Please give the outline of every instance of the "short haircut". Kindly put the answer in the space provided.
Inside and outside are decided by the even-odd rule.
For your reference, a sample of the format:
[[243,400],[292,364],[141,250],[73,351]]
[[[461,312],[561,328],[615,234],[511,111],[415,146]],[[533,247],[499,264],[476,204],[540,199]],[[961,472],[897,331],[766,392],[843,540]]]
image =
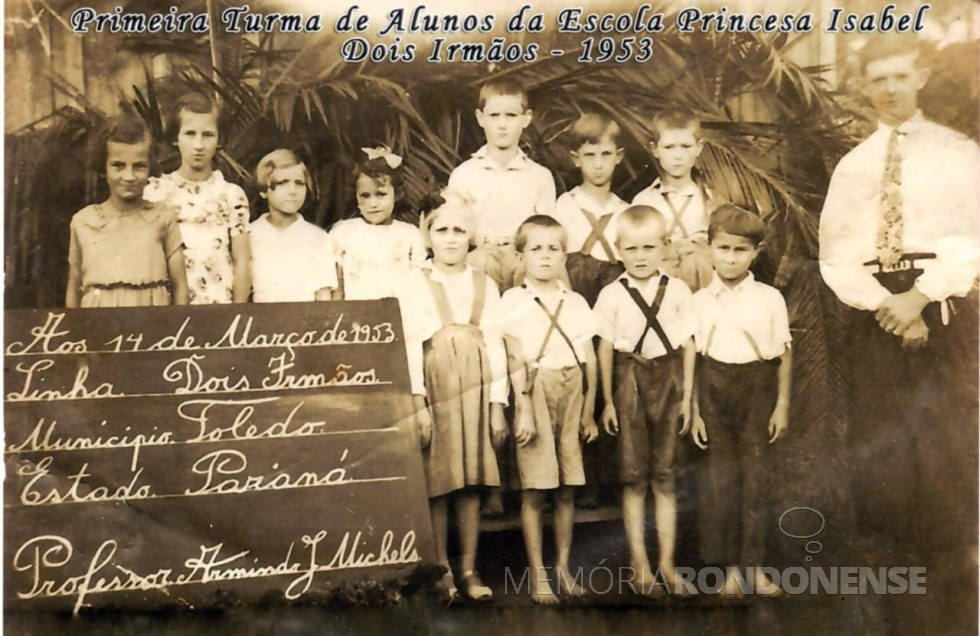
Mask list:
[[[181,125],[181,113],[185,110],[198,114],[214,114],[216,121],[220,123],[220,112],[215,102],[210,98],[204,94],[199,92],[191,92],[183,95],[177,100],[171,113],[169,124],[169,131],[173,140],[177,139]],[[220,125],[219,127],[219,137],[220,135]]]
[[651,121],[652,143],[656,144],[665,130],[679,130],[693,128],[695,137],[700,139],[701,135],[701,120],[691,111],[685,108],[674,107],[664,109],[655,114]]
[[431,245],[429,234],[429,227],[442,215],[451,211],[463,213],[470,235],[470,245],[473,246],[474,242],[476,221],[471,200],[466,194],[456,190],[446,188],[436,193],[427,194],[419,203],[420,217],[420,228],[426,245]]
[[767,231],[766,225],[759,215],[732,204],[724,204],[716,209],[711,215],[709,222],[708,235],[709,243],[714,240],[715,236],[720,233],[725,233],[746,238],[758,246],[764,241]]
[[149,159],[151,167],[155,166],[155,147],[150,132],[143,119],[135,114],[126,113],[111,118],[106,121],[98,137],[98,145],[93,156],[94,166],[97,172],[101,174],[105,172],[108,155],[108,143],[137,144],[145,142],[149,144]]
[[883,36],[871,36],[866,39],[864,45],[858,52],[859,71],[863,74],[870,63],[892,57],[914,54],[916,58],[916,64],[920,66],[922,58],[918,37],[907,35],[888,34]]
[[572,149],[577,150],[587,143],[596,144],[608,136],[615,145],[619,148],[621,131],[620,126],[609,116],[599,113],[585,113],[576,120],[571,129]]
[[567,233],[564,227],[555,219],[548,215],[537,214],[529,217],[522,222],[517,231],[515,238],[515,248],[517,252],[523,252],[528,240],[530,231],[534,229],[557,229],[560,233],[559,239],[563,252],[567,250]]
[[357,164],[354,169],[352,175],[354,182],[362,175],[369,176],[379,187],[384,181],[389,181],[391,186],[394,190],[395,200],[400,201],[403,195],[403,178],[400,165],[398,168],[392,168],[383,157],[376,157],[372,159],[367,159]]
[[618,243],[624,234],[630,231],[635,231],[643,229],[651,224],[656,223],[660,225],[666,239],[666,220],[662,213],[650,206],[644,205],[633,205],[622,212],[616,222],[616,242]]
[[270,188],[272,181],[272,176],[276,170],[292,167],[298,165],[302,166],[304,178],[307,187],[311,192],[313,188],[313,183],[311,175],[306,165],[292,150],[280,148],[265,155],[258,163],[255,172],[255,179],[262,192]]
[[516,96],[520,98],[522,108],[525,112],[528,108],[528,98],[526,89],[519,83],[512,79],[503,78],[505,79],[491,79],[480,87],[478,107],[482,110],[486,105],[490,97],[497,96]]

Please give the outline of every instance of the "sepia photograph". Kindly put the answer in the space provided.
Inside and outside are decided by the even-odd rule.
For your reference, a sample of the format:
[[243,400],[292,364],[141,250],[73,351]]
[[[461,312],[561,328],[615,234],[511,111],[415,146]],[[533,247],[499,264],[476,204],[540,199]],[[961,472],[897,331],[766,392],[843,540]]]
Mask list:
[[4,9],[3,629],[12,634],[625,634],[976,634],[978,626],[978,390],[980,383],[980,3],[865,0],[523,0],[325,3],[314,0],[7,0]]

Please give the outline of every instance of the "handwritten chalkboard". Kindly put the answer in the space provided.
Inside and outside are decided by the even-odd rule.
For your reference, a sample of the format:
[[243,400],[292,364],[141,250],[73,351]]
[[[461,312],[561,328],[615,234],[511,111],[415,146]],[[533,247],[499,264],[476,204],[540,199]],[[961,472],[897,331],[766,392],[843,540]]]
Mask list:
[[198,608],[228,594],[249,603],[277,590],[288,601],[325,593],[339,585],[399,578],[432,559],[431,529],[417,438],[409,416],[410,392],[398,307],[394,300],[353,302],[5,312],[4,413],[5,417],[4,564],[6,607],[22,609],[72,609],[103,606],[145,608],[174,603]]

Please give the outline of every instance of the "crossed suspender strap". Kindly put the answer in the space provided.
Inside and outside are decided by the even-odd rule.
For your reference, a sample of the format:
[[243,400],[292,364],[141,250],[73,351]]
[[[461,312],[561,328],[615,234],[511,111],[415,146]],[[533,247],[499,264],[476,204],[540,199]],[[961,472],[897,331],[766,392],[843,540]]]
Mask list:
[[[553,333],[557,332],[567,344],[577,365],[582,373],[583,391],[585,390],[587,381],[584,362],[579,359],[571,340],[561,326],[558,321],[564,302],[564,298],[560,300],[554,313],[550,312],[538,296],[533,296],[534,300],[549,319],[550,323],[533,364],[528,365],[527,378],[524,391],[525,394],[531,393],[538,369],[538,365],[543,356],[547,346]],[[521,287],[529,291],[526,284]]]
[[[756,356],[758,361],[763,361],[764,359],[761,350],[756,341],[753,337],[747,330],[743,329],[742,331],[746,339]],[[717,325],[715,324],[710,328],[702,355],[707,356],[709,355],[710,348]]]
[[[690,235],[680,219],[694,198],[693,194],[687,197],[686,200],[679,210],[674,205],[668,197],[669,192],[663,192],[661,195],[673,214],[673,221],[665,234],[669,237],[675,229],[680,229],[681,233],[684,238],[690,238]],[[707,211],[709,199],[707,191],[703,183],[698,180],[699,194],[701,195],[706,212]]]
[[[451,307],[443,285],[431,278],[431,268],[422,268],[423,274],[429,284],[443,327],[454,323]],[[481,278],[482,274],[473,269],[473,300],[469,323],[474,326],[479,326],[485,302],[486,288],[485,282]]]
[[625,289],[643,313],[646,319],[646,325],[640,338],[634,349],[633,353],[639,355],[646,337],[650,330],[654,331],[668,353],[676,351],[658,320],[657,316],[661,307],[669,280],[667,276],[660,276],[657,292],[652,305],[647,305],[639,291],[629,285],[628,281],[624,278],[619,279]]
[[597,219],[591,212],[580,206],[581,211],[591,227],[591,233],[583,243],[579,253],[585,255],[589,255],[597,242],[598,242],[606,253],[609,261],[615,262],[617,260],[610,244],[604,235],[604,233],[612,218],[611,214],[604,215]]

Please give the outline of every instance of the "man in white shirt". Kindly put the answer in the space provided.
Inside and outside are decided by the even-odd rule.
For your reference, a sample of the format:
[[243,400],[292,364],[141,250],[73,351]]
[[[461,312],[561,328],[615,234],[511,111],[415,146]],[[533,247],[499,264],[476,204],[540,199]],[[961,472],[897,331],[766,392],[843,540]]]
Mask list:
[[869,41],[861,53],[864,91],[880,117],[878,129],[840,161],[832,177],[820,222],[820,267],[825,281],[843,303],[853,308],[847,342],[852,351],[852,404],[849,441],[858,529],[879,534],[879,545],[928,554],[949,548],[976,545],[977,329],[977,281],[978,145],[960,134],[924,119],[917,105],[918,92],[925,84],[929,72],[921,67],[915,46],[895,35]]

